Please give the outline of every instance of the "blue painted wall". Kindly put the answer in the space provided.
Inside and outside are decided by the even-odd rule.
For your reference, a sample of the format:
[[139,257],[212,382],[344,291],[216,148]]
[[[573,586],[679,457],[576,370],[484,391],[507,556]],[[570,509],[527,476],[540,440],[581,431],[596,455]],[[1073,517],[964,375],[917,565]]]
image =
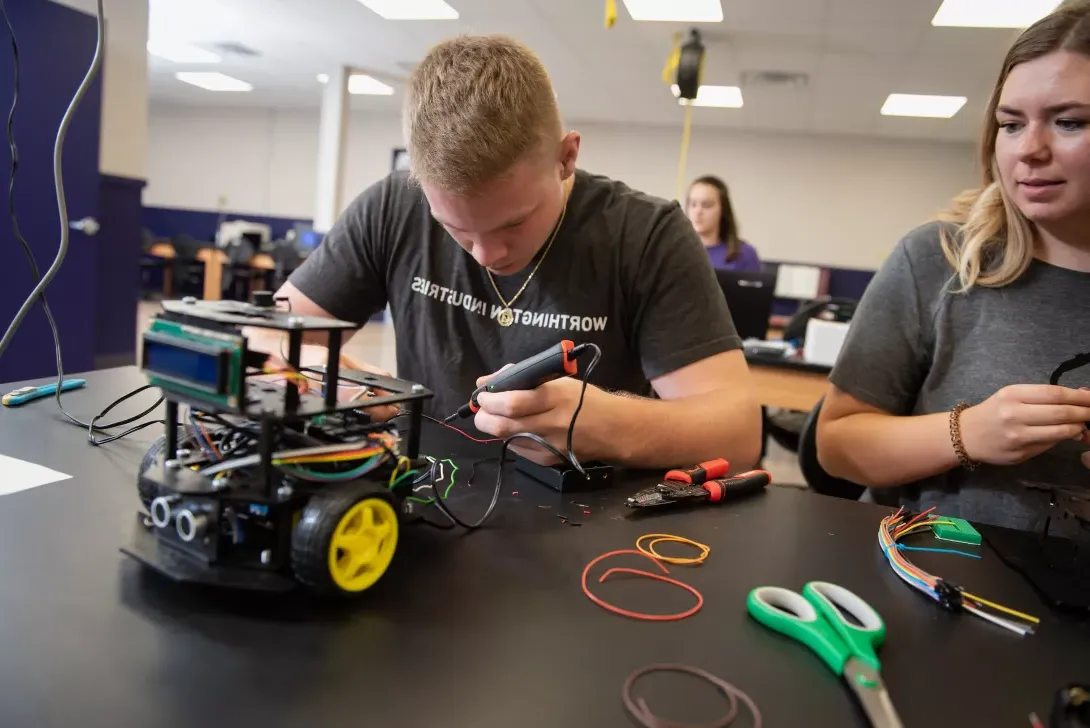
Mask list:
[[[37,260],[39,272],[44,274],[55,259],[61,237],[52,166],[54,140],[62,117],[93,56],[96,40],[96,19],[56,3],[39,0],[7,0],[6,6],[19,44],[20,92],[13,126],[19,163],[15,187],[15,205],[21,231]],[[98,238],[72,230],[67,258],[46,292],[59,329],[66,371],[73,373],[93,368],[96,327]],[[63,155],[63,178],[70,218],[98,217],[101,73],[82,101],[68,131]],[[55,353],[51,333],[40,305],[34,305],[0,360],[0,383],[56,375]],[[6,329],[35,284],[26,256],[15,238],[7,211],[7,184],[11,161],[8,144],[2,143],[0,154],[5,215],[0,223],[0,250],[4,251],[6,281],[0,288],[0,329]],[[5,31],[0,39],[0,104],[5,122],[13,95],[13,53]]]
[[274,239],[281,238],[297,224],[311,225],[312,220],[299,218],[275,217],[237,213],[205,211],[144,206],[142,219],[143,227],[149,230],[158,238],[168,238],[177,234],[188,234],[201,241],[213,241],[220,221],[243,220],[270,225]]
[[140,296],[140,260],[142,253],[142,220],[143,210],[141,196],[145,184],[143,180],[101,174],[99,202],[101,229],[96,239],[99,250],[98,265],[98,299],[95,330],[95,368],[136,364],[135,352],[137,311]]
[[[826,267],[829,272],[828,289],[828,296],[848,298],[859,300],[876,272],[868,270]],[[799,309],[800,302],[792,299],[782,299],[776,298],[773,303],[772,316],[789,316]],[[766,261],[765,266],[769,268],[788,263],[788,261]]]

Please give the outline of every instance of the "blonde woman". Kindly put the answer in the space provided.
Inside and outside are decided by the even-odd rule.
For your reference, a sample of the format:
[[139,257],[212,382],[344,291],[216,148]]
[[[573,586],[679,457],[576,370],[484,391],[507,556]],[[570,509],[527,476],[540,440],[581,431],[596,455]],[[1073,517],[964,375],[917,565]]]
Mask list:
[[818,426],[818,459],[829,473],[869,487],[864,500],[919,509],[936,506],[941,514],[1028,530],[1038,528],[1046,514],[1048,495],[1033,484],[1090,489],[1090,473],[1079,460],[1090,444],[1085,424],[1090,418],[1089,366],[1066,374],[1058,387],[1048,384],[1051,372],[1070,356],[1090,351],[1090,1],[1068,3],[1024,32],[1010,49],[989,103],[982,143],[983,187],[959,197],[947,217],[911,232],[899,243],[866,292],[834,372]]

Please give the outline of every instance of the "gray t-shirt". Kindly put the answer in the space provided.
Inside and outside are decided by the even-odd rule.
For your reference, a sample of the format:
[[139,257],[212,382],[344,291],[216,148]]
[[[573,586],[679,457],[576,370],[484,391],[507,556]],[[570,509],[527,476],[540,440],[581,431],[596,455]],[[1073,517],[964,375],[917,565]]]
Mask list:
[[[603,354],[590,382],[606,389],[650,396],[650,380],[716,354],[741,347],[722,293],[700,242],[678,204],[639,193],[621,183],[578,170],[563,224],[540,267],[513,307],[516,322],[505,328],[496,321],[501,306],[484,269],[449,236],[433,217],[421,189],[398,171],[370,187],[351,203],[320,246],[290,278],[293,285],[334,317],[362,323],[389,303],[396,330],[398,376],[424,384],[437,393],[426,412],[443,417],[467,401],[478,377],[537,353],[563,340],[597,343]],[[520,273],[495,279],[508,302],[534,269],[537,259]],[[580,362],[580,377],[589,356]]]
[[[975,288],[966,294],[955,293],[960,284],[941,251],[940,223],[930,223],[911,232],[897,246],[870,284],[856,314],[830,381],[862,401],[896,415],[919,415],[948,411],[960,400],[976,405],[1010,384],[1047,384],[1052,371],[1065,360],[1090,349],[1090,275],[1034,260],[1022,278],[1004,288]],[[1046,492],[1025,486],[1027,482],[1079,489],[1090,487],[1090,471],[1080,463],[1081,444],[1068,441],[1020,465],[1005,467],[983,465],[971,472],[961,468],[899,488],[869,489],[870,498],[885,505],[924,509],[934,506],[943,515],[1027,530],[1038,529],[1050,512]],[[1073,387],[1090,386],[1089,367],[1067,373],[1059,383]]]

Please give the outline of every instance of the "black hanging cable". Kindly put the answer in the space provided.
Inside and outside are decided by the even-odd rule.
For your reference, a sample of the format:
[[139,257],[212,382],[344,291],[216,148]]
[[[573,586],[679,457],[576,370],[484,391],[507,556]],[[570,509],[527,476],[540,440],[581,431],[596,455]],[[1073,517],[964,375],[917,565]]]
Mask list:
[[[31,268],[35,285],[41,281],[41,275],[36,258],[29,244],[22,235],[18,222],[15,206],[15,182],[19,164],[18,150],[14,134],[14,120],[20,94],[20,66],[18,46],[15,33],[4,0],[0,0],[0,13],[3,17],[11,43],[13,67],[13,97],[7,120],[6,130],[11,156],[8,197],[8,203],[13,235],[22,248]],[[62,355],[58,330],[44,291],[38,296],[52,333],[55,347],[55,353],[58,372],[63,371]]]
[[[19,162],[18,150],[14,134],[14,121],[20,93],[20,65],[17,39],[4,0],[0,0],[0,11],[11,42],[13,65],[13,97],[7,120],[6,130],[11,156],[8,197],[8,203],[13,235],[22,248],[29,262],[36,290],[40,290],[36,298],[41,304],[51,330],[54,344],[57,370],[57,382],[55,400],[59,410],[70,423],[88,430],[89,441],[94,445],[106,444],[153,424],[163,424],[164,420],[153,420],[120,433],[99,439],[95,435],[133,422],[153,412],[164,401],[161,396],[153,405],[139,415],[112,423],[96,424],[98,420],[122,402],[151,387],[143,386],[116,400],[87,424],[65,411],[61,401],[63,374],[63,359],[58,328],[45,294],[41,273],[32,249],[22,234],[17,220],[14,191]],[[66,113],[66,121],[70,118],[90,81],[97,73],[101,60],[103,40],[102,26],[104,22],[102,5],[99,1],[98,14],[99,32],[94,59],[76,96]],[[62,130],[58,135],[55,156],[63,144],[63,133],[66,123],[62,120]],[[58,199],[63,198],[63,183],[57,178]],[[62,219],[62,225],[67,226],[67,219]],[[66,227],[61,234],[68,235]]]

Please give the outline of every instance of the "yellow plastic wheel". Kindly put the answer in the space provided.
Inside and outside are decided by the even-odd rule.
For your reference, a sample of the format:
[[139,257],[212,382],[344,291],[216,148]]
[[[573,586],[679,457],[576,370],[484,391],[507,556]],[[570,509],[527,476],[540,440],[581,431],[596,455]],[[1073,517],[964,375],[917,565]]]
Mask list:
[[360,592],[372,586],[382,575],[390,564],[397,546],[398,534],[398,520],[396,512],[390,503],[383,498],[369,497],[356,503],[341,517],[333,533],[328,552],[328,565],[330,577],[341,590],[348,592]]
[[330,595],[357,596],[373,586],[387,570],[396,552],[399,530],[398,505],[382,483],[359,482],[341,485],[313,495],[303,509],[292,531],[291,562],[295,578],[316,593]]

